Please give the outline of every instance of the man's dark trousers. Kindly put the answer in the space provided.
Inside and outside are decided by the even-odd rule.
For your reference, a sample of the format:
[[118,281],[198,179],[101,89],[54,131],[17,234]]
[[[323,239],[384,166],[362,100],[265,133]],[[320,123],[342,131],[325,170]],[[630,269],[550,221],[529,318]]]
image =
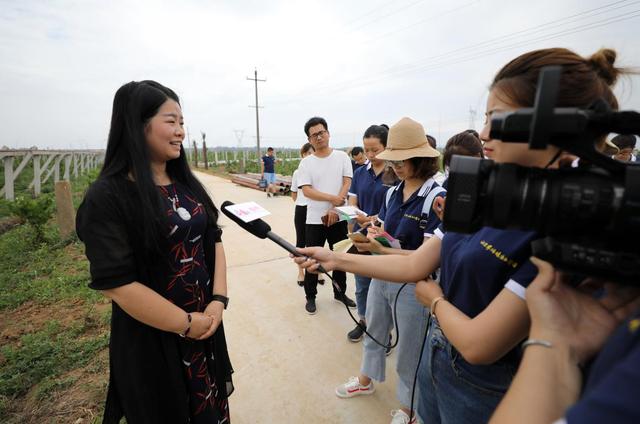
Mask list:
[[[347,221],[341,221],[329,227],[321,224],[306,224],[306,247],[319,246],[323,246],[327,240],[331,250],[334,244],[347,238]],[[304,282],[305,294],[307,298],[316,298],[317,292],[318,274],[306,272]],[[346,274],[344,271],[334,270],[332,274],[340,289],[340,292],[333,286],[334,296],[339,297],[343,295],[346,291]]]

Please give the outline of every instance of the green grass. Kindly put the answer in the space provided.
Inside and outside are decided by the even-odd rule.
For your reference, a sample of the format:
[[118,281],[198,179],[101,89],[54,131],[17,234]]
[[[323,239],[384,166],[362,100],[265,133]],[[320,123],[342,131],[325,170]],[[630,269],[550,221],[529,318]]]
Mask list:
[[[276,164],[276,173],[285,176],[291,176],[298,167],[300,160],[296,159],[297,160],[286,161]],[[217,167],[213,166],[209,168],[219,172],[234,173],[239,173],[240,169],[240,165],[239,162],[230,161],[228,164],[221,164]],[[258,163],[254,161],[245,164],[245,173],[260,173],[260,167]],[[198,170],[203,169],[199,167]]]
[[[99,312],[95,305],[104,303],[104,297],[98,292],[88,288],[89,268],[82,244],[74,237],[61,241],[54,218],[45,226],[44,239],[36,242],[33,229],[28,225],[21,225],[0,236],[0,313],[5,317],[3,325],[9,332],[0,349],[0,422],[24,422],[28,421],[49,422],[54,418],[46,414],[56,408],[56,400],[73,388],[75,393],[87,393],[90,409],[95,412],[94,422],[98,422],[105,396],[108,365],[105,355],[97,355],[108,346],[110,308],[101,308]],[[72,181],[73,205],[78,206],[89,184],[97,175],[97,169]],[[87,384],[78,376],[98,375],[93,383]],[[57,416],[53,421],[71,418]],[[40,318],[32,320],[34,314]]]
[[[0,311],[16,307],[28,301],[35,301],[39,303],[49,303],[67,299],[82,299],[93,302],[101,298],[100,294],[88,288],[87,283],[89,279],[88,263],[84,257],[77,257],[83,250],[81,245],[76,239],[72,239],[67,242],[61,241],[37,244],[34,240],[32,232],[29,226],[23,225],[0,236],[0,255],[3,259],[0,268]],[[49,240],[55,240],[57,233],[56,229],[49,226],[45,237]]]
[[59,381],[54,378],[72,369],[83,367],[92,360],[95,354],[107,346],[108,338],[106,334],[102,334],[95,336],[84,336],[86,329],[85,323],[79,323],[66,328],[56,321],[52,321],[47,324],[44,329],[21,337],[20,343],[16,346],[3,347],[1,351],[4,358],[4,363],[0,373],[0,395],[10,399],[26,394],[35,384],[42,383],[36,387],[36,395],[40,400],[57,387],[65,387],[74,382],[68,377]]

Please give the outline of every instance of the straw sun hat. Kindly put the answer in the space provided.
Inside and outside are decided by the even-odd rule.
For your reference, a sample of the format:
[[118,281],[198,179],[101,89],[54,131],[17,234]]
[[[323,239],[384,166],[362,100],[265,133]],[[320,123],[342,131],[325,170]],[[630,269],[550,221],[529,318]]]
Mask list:
[[409,118],[405,117],[389,128],[387,145],[384,151],[375,156],[377,159],[397,161],[418,157],[437,157],[441,154],[429,145],[423,126],[419,123]]

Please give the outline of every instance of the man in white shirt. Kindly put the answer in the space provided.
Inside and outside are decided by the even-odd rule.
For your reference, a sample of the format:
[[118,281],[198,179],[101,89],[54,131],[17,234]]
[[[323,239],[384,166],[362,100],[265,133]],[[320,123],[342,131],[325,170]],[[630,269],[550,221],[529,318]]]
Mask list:
[[[297,184],[308,200],[306,224],[306,246],[323,246],[327,240],[330,248],[339,241],[347,238],[347,221],[338,221],[338,215],[330,211],[336,206],[341,206],[345,204],[352,177],[352,168],[350,159],[346,153],[329,147],[330,135],[326,121],[319,117],[313,117],[305,124],[304,129],[309,141],[313,145],[315,152],[301,161],[298,170],[299,171]],[[306,301],[305,310],[310,314],[315,314],[318,275],[306,272],[304,283]],[[346,296],[346,273],[342,271],[334,271],[333,276],[337,283],[339,290],[334,285],[334,298],[350,307],[355,307],[355,302]]]

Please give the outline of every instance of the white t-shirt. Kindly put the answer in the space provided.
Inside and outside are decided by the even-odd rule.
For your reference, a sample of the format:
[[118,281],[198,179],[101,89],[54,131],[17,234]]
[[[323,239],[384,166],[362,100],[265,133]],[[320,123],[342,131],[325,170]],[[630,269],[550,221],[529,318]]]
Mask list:
[[307,206],[308,200],[304,195],[303,190],[298,188],[298,176],[299,172],[297,168],[293,173],[291,181],[291,191],[297,193],[296,202],[295,200],[295,205],[300,206]]
[[[345,152],[333,149],[329,156],[320,158],[315,155],[311,155],[303,159],[298,167],[297,186],[300,188],[308,184],[314,189],[324,193],[335,195],[339,194],[342,187],[343,177],[347,177],[352,178],[353,173],[351,161]],[[307,198],[307,224],[322,224],[321,217],[327,213],[333,206],[329,201],[319,201]]]

